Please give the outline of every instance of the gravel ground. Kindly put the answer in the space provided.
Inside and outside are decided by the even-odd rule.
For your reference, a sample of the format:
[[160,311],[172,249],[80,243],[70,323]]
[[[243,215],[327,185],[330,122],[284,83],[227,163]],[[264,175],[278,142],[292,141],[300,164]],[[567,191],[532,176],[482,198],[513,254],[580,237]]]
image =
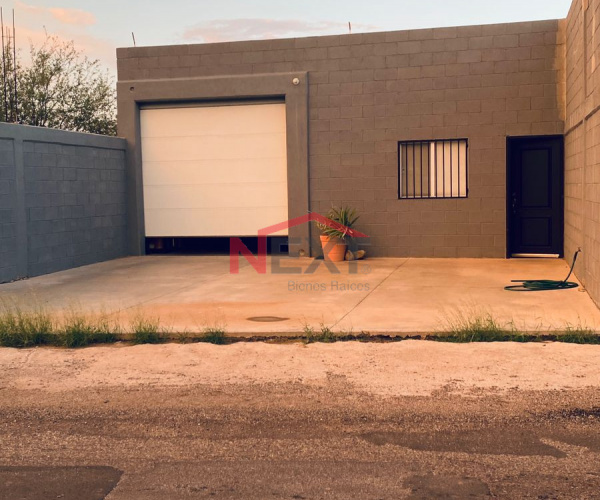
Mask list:
[[253,343],[220,347],[208,345],[114,346],[69,351],[56,349],[0,350],[0,498],[147,499],[193,498],[294,499],[503,498],[600,498],[600,347],[557,344],[485,344],[457,345],[409,341],[395,344],[272,345]]

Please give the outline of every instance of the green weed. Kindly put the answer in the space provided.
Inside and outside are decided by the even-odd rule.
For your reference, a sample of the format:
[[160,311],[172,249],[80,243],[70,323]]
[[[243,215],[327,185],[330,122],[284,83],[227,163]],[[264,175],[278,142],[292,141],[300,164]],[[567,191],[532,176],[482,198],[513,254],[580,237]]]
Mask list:
[[51,336],[54,328],[51,316],[46,311],[41,308],[31,311],[25,311],[16,305],[6,306],[0,312],[0,346],[9,347],[17,347],[22,348],[51,343]]
[[56,332],[55,336],[58,344],[68,348],[76,348],[83,347],[94,344],[100,344],[113,343],[117,341],[120,328],[116,322],[112,323],[105,317],[95,318],[90,317],[78,312],[71,312],[65,319],[62,329]]
[[557,336],[557,341],[575,344],[600,344],[600,335],[594,332],[595,331],[579,321],[577,325],[567,324],[563,333]]
[[209,343],[217,345],[225,345],[227,342],[226,333],[223,328],[215,327],[210,328],[206,328],[203,333],[203,336],[198,340],[201,342]]
[[134,344],[158,344],[163,342],[164,338],[160,329],[160,318],[151,318],[138,314],[131,323],[131,329],[133,336],[132,340]]
[[320,329],[317,331],[312,327],[308,325],[304,325],[303,330],[303,334],[302,340],[305,344],[318,343],[334,343],[340,340],[337,334],[328,326],[323,323],[320,324]]

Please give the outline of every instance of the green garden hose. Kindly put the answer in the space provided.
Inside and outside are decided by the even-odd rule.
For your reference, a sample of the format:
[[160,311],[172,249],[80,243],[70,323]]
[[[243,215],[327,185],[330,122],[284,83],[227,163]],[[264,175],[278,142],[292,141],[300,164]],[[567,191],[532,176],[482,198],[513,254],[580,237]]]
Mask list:
[[576,288],[580,287],[578,283],[568,281],[572,274],[577,260],[578,255],[581,251],[580,249],[574,254],[573,262],[568,275],[563,281],[547,280],[512,280],[513,283],[520,283],[522,284],[504,287],[508,291],[523,292],[543,291],[558,290],[563,290]]

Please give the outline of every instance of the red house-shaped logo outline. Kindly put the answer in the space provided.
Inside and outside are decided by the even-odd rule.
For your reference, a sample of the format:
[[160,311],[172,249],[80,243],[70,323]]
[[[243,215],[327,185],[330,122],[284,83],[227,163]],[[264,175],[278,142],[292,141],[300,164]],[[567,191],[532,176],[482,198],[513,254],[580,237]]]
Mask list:
[[367,235],[336,222],[317,213],[311,213],[271,226],[258,230],[258,253],[256,257],[246,246],[240,238],[230,238],[230,272],[233,274],[239,274],[239,258],[241,254],[246,259],[259,274],[266,274],[267,270],[267,237],[280,231],[294,227],[305,223],[316,222],[323,225],[340,231],[353,238],[364,238],[368,237]]

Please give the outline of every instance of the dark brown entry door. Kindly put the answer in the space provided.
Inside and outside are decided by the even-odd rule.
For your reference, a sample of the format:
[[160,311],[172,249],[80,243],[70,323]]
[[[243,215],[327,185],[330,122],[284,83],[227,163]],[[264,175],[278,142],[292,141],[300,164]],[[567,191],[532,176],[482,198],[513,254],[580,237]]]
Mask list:
[[508,224],[508,244],[509,256],[519,254],[554,254],[563,256],[563,171],[564,159],[563,146],[564,140],[562,136],[508,138],[508,185],[507,202]]

